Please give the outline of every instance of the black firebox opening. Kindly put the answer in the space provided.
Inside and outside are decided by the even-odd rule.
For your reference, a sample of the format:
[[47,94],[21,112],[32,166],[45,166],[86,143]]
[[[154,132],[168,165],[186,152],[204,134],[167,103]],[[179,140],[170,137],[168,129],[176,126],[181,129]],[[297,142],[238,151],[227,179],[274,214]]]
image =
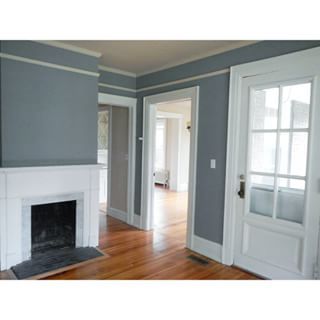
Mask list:
[[31,208],[31,227],[32,249],[32,255],[45,252],[46,250],[70,247],[75,248],[76,228],[76,200],[73,201],[69,201],[37,205],[33,205]]

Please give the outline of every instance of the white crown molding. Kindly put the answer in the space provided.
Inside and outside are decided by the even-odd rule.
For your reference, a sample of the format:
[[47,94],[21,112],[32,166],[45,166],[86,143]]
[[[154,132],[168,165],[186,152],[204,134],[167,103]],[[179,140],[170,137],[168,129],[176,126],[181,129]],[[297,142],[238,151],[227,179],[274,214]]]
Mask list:
[[203,54],[197,55],[190,58],[182,59],[174,63],[169,63],[162,66],[158,68],[151,69],[145,72],[139,73],[136,74],[137,77],[143,76],[149,74],[167,69],[178,66],[183,65],[183,64],[195,61],[212,56],[239,48],[244,47],[258,42],[260,41],[251,41],[247,40],[245,41],[240,41],[234,42],[229,45],[226,45],[217,49],[212,50]]
[[135,93],[149,90],[168,86],[182,83],[191,81],[210,77],[215,76],[222,74],[229,73],[231,69],[227,68],[220,70],[216,71],[198,75],[181,79],[163,83],[147,87],[145,87],[137,89],[132,89],[120,86],[112,85],[104,83],[99,82],[98,85],[104,87],[126,91],[133,92]]
[[0,52],[0,58],[8,59],[26,63],[38,65],[51,68],[75,73],[82,74],[90,76],[99,77],[99,73],[89,71],[81,69],[71,67],[62,65],[55,64],[34,59],[31,59],[19,56],[4,53]]
[[41,41],[37,40],[38,41],[33,41],[39,43],[55,47],[71,51],[82,54],[95,57],[100,58],[102,54],[99,52],[94,51],[82,48],[72,45],[64,43],[57,41],[49,41],[51,40],[43,41],[45,40]]
[[135,91],[138,92],[154,89],[171,85],[178,84],[191,81],[209,77],[216,76],[222,74],[229,73],[231,69],[227,68],[225,69],[198,75],[185,78],[168,82],[155,85],[147,87],[140,88]]
[[107,87],[108,88],[121,90],[135,93],[138,92],[134,89],[132,89],[120,86],[112,85],[104,83],[99,82],[98,85],[103,87]]
[[127,75],[125,76],[135,77],[136,79],[137,75],[134,73],[130,72],[119,69],[109,67],[101,65],[98,65],[98,69],[104,71],[110,72],[118,74]]

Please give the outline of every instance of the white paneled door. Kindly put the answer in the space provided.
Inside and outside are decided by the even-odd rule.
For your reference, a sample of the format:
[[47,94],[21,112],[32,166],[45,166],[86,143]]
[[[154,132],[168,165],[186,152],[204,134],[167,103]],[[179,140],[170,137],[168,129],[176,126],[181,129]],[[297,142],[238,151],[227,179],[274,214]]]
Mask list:
[[320,172],[319,143],[320,139],[318,69],[301,65],[299,63],[290,69],[277,71],[243,78],[241,82],[240,121],[238,140],[237,185],[234,244],[234,264],[267,278],[276,279],[311,279],[316,277],[318,255],[319,205]]

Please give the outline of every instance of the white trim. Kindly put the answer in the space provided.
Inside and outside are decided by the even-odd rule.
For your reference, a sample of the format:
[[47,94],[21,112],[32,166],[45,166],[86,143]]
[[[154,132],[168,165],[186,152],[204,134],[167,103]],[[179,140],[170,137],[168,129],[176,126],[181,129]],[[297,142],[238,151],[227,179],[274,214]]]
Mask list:
[[56,64],[42,61],[41,60],[31,59],[19,56],[4,53],[0,52],[0,58],[3,58],[17,61],[31,64],[38,65],[55,69],[86,75],[95,77],[99,77],[99,73],[71,67],[63,65]]
[[229,68],[225,68],[225,69],[220,70],[202,74],[185,78],[177,80],[171,81],[164,83],[147,87],[140,88],[135,91],[138,92],[154,89],[182,83],[196,80],[214,76],[230,72]]
[[138,76],[134,73],[130,72],[115,68],[113,68],[101,65],[98,65],[98,69],[103,71],[119,74],[132,77],[136,78]]
[[136,214],[134,214],[133,222],[133,226],[139,229],[141,224],[141,216]]
[[112,85],[99,82],[98,85],[104,87],[115,89],[131,92],[136,93],[136,90],[134,89],[124,87],[120,86]]
[[221,263],[222,259],[222,245],[194,235],[193,238],[193,245],[192,250],[205,256],[220,263]]
[[114,218],[122,221],[127,222],[127,213],[117,209],[110,207],[108,207],[107,214],[108,215]]
[[104,83],[99,82],[99,86],[107,87],[109,88],[127,91],[136,93],[153,89],[165,87],[172,85],[179,84],[192,81],[201,79],[215,76],[223,74],[228,73],[230,72],[229,68],[224,68],[226,69],[223,69],[211,72],[198,75],[180,79],[159,84],[147,87],[145,87],[137,89],[132,89],[120,86],[111,85]]
[[[136,98],[132,98],[102,93],[98,93],[98,104],[106,104],[112,106],[116,106],[125,107],[129,108],[129,139],[128,143],[129,147],[128,164],[128,192],[127,207],[128,211],[127,218],[127,223],[133,226],[134,220],[134,206],[135,184],[135,171],[136,149],[136,108],[137,100]],[[109,160],[108,167],[108,173],[111,172],[111,163]],[[108,175],[108,194],[111,189],[109,183],[110,179]],[[112,152],[108,152],[109,156]],[[108,199],[110,199],[109,194],[108,195]],[[110,121],[109,123],[109,129],[110,127]],[[111,115],[112,118],[112,112]]]
[[[308,70],[313,70],[318,64],[320,53],[320,47],[311,49],[305,50],[276,57],[253,62],[231,67],[230,87],[229,96],[227,155],[226,170],[225,200],[224,219],[223,245],[222,252],[222,262],[228,265],[232,265],[234,260],[234,250],[236,214],[236,191],[238,187],[237,170],[237,166],[239,155],[239,142],[237,138],[240,132],[241,100],[241,91],[242,81],[246,78],[254,76],[283,71],[289,72],[296,76],[296,71],[291,70],[294,65],[296,69],[305,72]],[[299,66],[296,65],[298,60]]]
[[153,179],[154,151],[153,140],[154,142],[156,111],[156,104],[163,102],[191,99],[191,126],[190,149],[189,176],[188,210],[187,229],[187,247],[192,248],[194,228],[195,203],[196,195],[196,184],[197,152],[198,130],[199,89],[199,86],[167,92],[155,95],[144,97],[144,113],[143,136],[142,164],[141,207],[141,228],[147,230],[152,229],[153,195]]
[[106,110],[108,111],[108,143],[107,150],[108,148],[108,153],[107,158],[108,156],[108,160],[107,183],[107,201],[106,199],[107,205],[107,213],[110,208],[111,190],[111,171],[112,163],[111,159],[112,141],[112,108],[111,106],[107,106]]
[[87,165],[62,165],[42,166],[35,166],[29,167],[31,166],[25,167],[1,167],[0,169],[0,173],[16,173],[25,172],[44,171],[51,171],[60,170],[58,171],[65,170],[73,170],[94,169],[98,169],[103,167],[103,165],[101,164],[89,164]]
[[209,51],[204,54],[201,54],[194,56],[191,58],[182,59],[177,62],[173,63],[169,63],[162,66],[158,68],[151,69],[145,72],[139,73],[138,72],[137,76],[142,76],[147,75],[153,73],[182,65],[187,63],[192,62],[206,58],[208,58],[212,56],[226,52],[231,51],[231,50],[243,47],[259,42],[260,41],[245,41],[241,40],[243,41],[232,42],[231,44],[223,46],[219,48]]
[[102,54],[99,52],[87,49],[82,48],[69,44],[63,43],[59,41],[53,41],[49,40],[45,41],[44,40],[38,41],[40,40],[34,40],[34,42],[40,43],[46,45],[63,49],[90,56],[97,57],[97,58],[101,57]]

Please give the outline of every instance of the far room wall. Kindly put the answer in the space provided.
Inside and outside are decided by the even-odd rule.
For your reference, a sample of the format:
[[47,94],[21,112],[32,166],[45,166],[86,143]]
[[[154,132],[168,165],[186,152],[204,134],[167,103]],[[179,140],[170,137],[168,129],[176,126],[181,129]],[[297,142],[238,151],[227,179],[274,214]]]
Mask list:
[[[157,111],[176,114],[182,116],[179,119],[170,117],[166,118],[167,122],[166,149],[166,166],[170,173],[170,189],[176,191],[187,191],[188,186],[189,170],[190,135],[187,125],[191,120],[191,101],[181,101],[183,102],[166,103],[157,106]],[[179,146],[173,143],[180,138]],[[174,171],[175,162],[177,165],[177,172]],[[177,157],[179,152],[179,158]]]

